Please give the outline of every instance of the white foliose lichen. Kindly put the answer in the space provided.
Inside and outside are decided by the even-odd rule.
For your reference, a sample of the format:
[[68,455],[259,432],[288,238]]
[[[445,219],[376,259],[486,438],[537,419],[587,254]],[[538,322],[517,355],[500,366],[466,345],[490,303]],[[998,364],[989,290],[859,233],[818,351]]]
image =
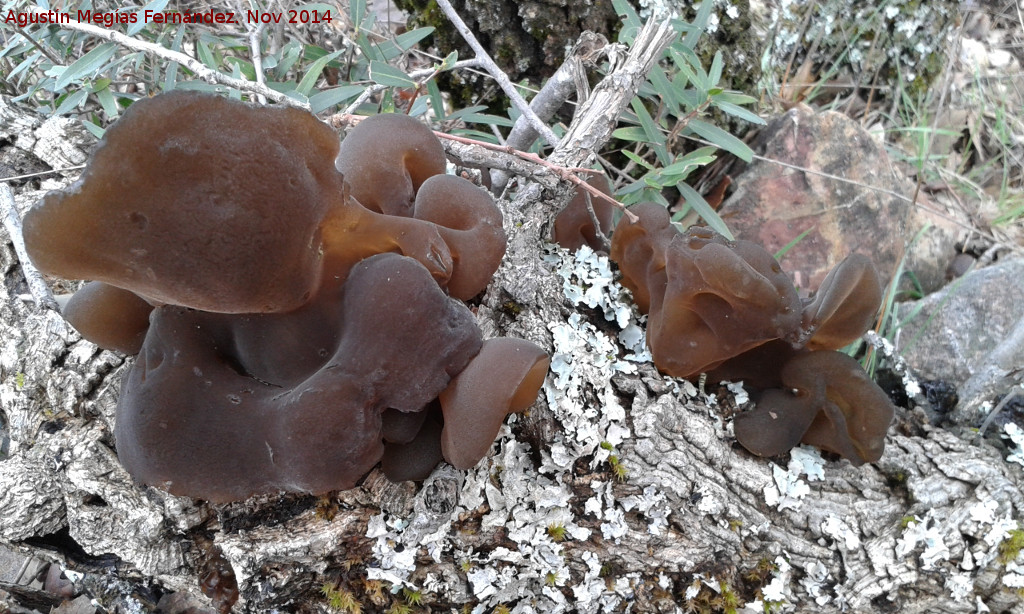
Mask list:
[[806,476],[808,480],[814,481],[823,479],[824,460],[816,449],[805,446],[801,446],[791,450],[791,458],[786,470],[778,465],[772,464],[773,476],[773,483],[766,486],[763,490],[766,502],[780,510],[789,509],[795,510],[800,508],[801,500],[811,491],[808,485],[800,476]]
[[[614,280],[609,259],[585,247],[572,254],[559,248],[546,256],[547,263],[562,277],[565,297],[573,305],[594,310],[611,324],[600,329],[577,312],[549,325],[555,343],[550,372],[543,389],[550,410],[562,430],[545,450],[533,450],[512,436],[511,427],[520,417],[512,415],[499,433],[497,452],[463,475],[462,489],[452,519],[474,517],[483,533],[502,528],[509,543],[496,547],[477,548],[464,544],[450,521],[426,538],[416,528],[416,518],[398,519],[382,514],[371,519],[366,535],[374,540],[374,563],[367,572],[371,578],[385,580],[397,587],[410,584],[416,557],[425,551],[436,560],[453,559],[465,570],[471,597],[479,602],[473,612],[488,613],[498,604],[513,604],[513,614],[618,611],[641,582],[640,574],[627,574],[612,580],[601,575],[602,564],[592,552],[575,550],[574,569],[586,568],[582,574],[570,570],[565,543],[587,541],[597,532],[603,540],[618,541],[634,530],[625,518],[629,511],[647,521],[646,531],[657,536],[667,529],[670,510],[665,495],[652,486],[619,501],[614,493],[614,481],[590,479],[593,495],[581,502],[570,486],[579,459],[587,457],[593,470],[603,463],[621,463],[616,450],[631,434],[625,412],[609,380],[618,374],[637,372],[637,363],[650,361],[642,321],[623,287]],[[582,507],[582,513],[597,521],[596,530],[582,526],[576,512]],[[679,384],[680,390],[697,394],[691,383]],[[533,455],[539,452],[541,465],[535,466]]]
[[1008,439],[1011,443],[1010,448],[1010,453],[1006,460],[1012,463],[1016,463],[1024,466],[1024,431],[1016,424],[1008,421],[1004,427],[1004,438]]

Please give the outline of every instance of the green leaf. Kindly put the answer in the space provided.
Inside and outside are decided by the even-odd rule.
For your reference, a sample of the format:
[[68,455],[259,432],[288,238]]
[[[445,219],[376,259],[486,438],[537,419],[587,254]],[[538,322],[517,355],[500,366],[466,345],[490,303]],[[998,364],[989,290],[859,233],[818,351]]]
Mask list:
[[416,87],[416,82],[404,72],[383,62],[375,61],[370,61],[369,74],[369,78],[376,83],[387,86],[403,88]]
[[709,80],[712,87],[716,87],[722,77],[723,65],[723,59],[721,50],[717,50],[713,58],[709,72]]
[[690,50],[694,49],[698,41],[701,34],[706,30],[709,19],[715,3],[702,1],[698,10],[696,17],[692,23],[693,29],[684,37],[683,45]]
[[102,88],[94,91],[108,119],[113,119],[118,117],[120,109],[109,87],[111,81],[107,80],[107,84]]
[[342,54],[345,51],[342,49],[323,56],[311,63],[306,73],[300,81],[296,89],[301,94],[308,97],[320,76],[327,63]]
[[718,127],[697,119],[692,119],[687,126],[687,129],[715,145],[735,155],[746,162],[751,162],[753,155],[752,150],[741,140]]
[[[179,69],[179,62],[169,62],[167,65],[164,80],[164,91],[170,91],[174,89]],[[178,28],[173,42],[171,48],[176,51],[180,51],[183,39],[185,28]]]
[[667,105],[669,112],[678,117],[682,115],[676,87],[668,78],[665,72],[659,65],[655,64],[649,74],[649,81],[658,94]]
[[718,100],[738,105],[745,105],[757,102],[757,98],[734,91],[730,91],[726,90],[716,96]]
[[626,0],[612,0],[612,5],[618,15],[623,18],[623,26],[619,34],[618,42],[627,44],[633,40],[637,31],[642,27],[643,23],[636,11]]
[[452,69],[458,60],[458,51],[453,51],[447,55],[441,63],[437,68],[438,72],[443,72]]
[[168,0],[153,0],[134,13],[136,17],[136,22],[129,24],[126,32],[128,36],[132,36],[143,30],[149,23],[145,21],[145,11],[149,10],[157,12],[162,12],[166,7]]
[[446,119],[444,100],[436,80],[432,79],[426,83],[431,106],[435,117],[438,121]]
[[816,226],[811,226],[805,230],[784,246],[777,251],[774,255],[776,260],[781,260],[786,253],[795,246],[811,232],[815,230]]
[[367,12],[367,4],[366,0],[351,0],[349,10],[352,21],[357,27],[362,24]]
[[632,152],[624,149],[621,153],[635,163],[651,171],[655,170],[655,167],[653,166],[641,157],[636,154]]
[[674,63],[682,75],[701,92],[700,98],[705,98],[709,86],[707,77],[700,68],[698,63],[698,70],[694,69],[691,61],[681,53],[673,49],[670,52]]
[[628,127],[619,128],[613,131],[612,138],[634,142],[646,142],[646,134],[643,128],[639,126],[630,126]]
[[422,40],[434,32],[434,27],[422,27],[401,34],[395,37],[394,41],[384,41],[379,46],[380,51],[386,60],[394,59],[410,49]]
[[88,90],[84,88],[80,88],[66,96],[54,112],[55,115],[61,115],[72,112],[86,100],[88,94]]
[[38,51],[31,54],[14,68],[8,76],[6,80],[11,81],[16,76],[27,69],[35,63],[38,59],[42,57],[42,53]]
[[92,134],[98,139],[102,139],[105,133],[105,129],[91,121],[83,121],[83,126]]
[[688,205],[692,207],[697,214],[714,230],[729,240],[734,240],[734,237],[722,219],[717,213],[698,192],[686,183],[682,182],[676,185],[676,187],[685,199]]
[[660,162],[664,164],[669,162],[670,157],[665,146],[665,137],[646,108],[643,103],[638,97],[634,97],[630,104],[636,113],[640,123],[644,130],[647,140],[652,144],[652,148],[655,152]]
[[90,51],[68,66],[58,78],[54,87],[57,91],[65,89],[69,84],[86,76],[90,76],[107,62],[117,50],[117,45],[113,43],[103,43]]
[[725,102],[719,101],[716,97],[712,101],[712,105],[730,115],[758,125],[766,125],[765,120],[751,111],[729,102]]
[[665,175],[681,175],[686,176],[693,170],[697,168],[711,163],[717,158],[714,154],[716,147],[702,147],[676,159],[676,161],[662,169],[661,173]]
[[201,63],[214,70],[218,70],[219,66],[214,54],[207,43],[202,41],[199,41],[196,47],[198,56]]
[[256,80],[255,69],[253,63],[245,59],[232,56],[230,56],[225,59],[225,63],[232,66],[237,67],[240,72],[244,75],[247,80],[254,81]]
[[285,44],[281,50],[275,72],[278,79],[283,79],[291,68],[299,58],[302,48],[300,44],[293,40]]
[[312,112],[315,114],[348,100],[355,98],[365,90],[365,87],[360,85],[345,85],[321,91],[309,97],[309,102]]

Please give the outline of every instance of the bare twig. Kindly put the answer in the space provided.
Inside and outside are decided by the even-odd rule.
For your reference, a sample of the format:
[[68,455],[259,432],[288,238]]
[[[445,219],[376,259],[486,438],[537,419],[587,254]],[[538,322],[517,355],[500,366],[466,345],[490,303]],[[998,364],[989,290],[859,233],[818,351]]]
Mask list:
[[[63,28],[83,32],[118,44],[127,48],[151,54],[180,64],[188,69],[201,79],[265,97],[279,103],[309,110],[309,105],[275,91],[260,83],[234,78],[207,67],[196,59],[182,53],[168,49],[156,44],[140,40],[118,32],[86,23],[78,22],[72,19],[68,22],[60,24]],[[24,10],[40,13],[47,12],[39,7],[28,6]]]
[[26,39],[54,64],[59,65],[64,63],[53,55],[51,51],[46,48],[27,33],[26,28],[19,28],[15,30]]
[[496,65],[448,0],[437,0],[438,5],[448,18],[456,29],[474,51],[476,58],[494,79],[520,112],[530,123],[534,130],[543,137],[546,142],[553,147],[558,145],[559,139],[550,128],[536,114],[511,82],[507,75]]
[[[548,122],[573,93],[577,93],[577,102],[582,103],[587,96],[578,93],[578,84],[586,82],[585,64],[593,63],[605,50],[608,43],[604,37],[590,32],[584,32],[575,46],[563,63],[530,102],[530,107],[542,121]],[[516,121],[505,142],[508,146],[521,150],[529,149],[538,135],[525,115],[521,115]],[[507,184],[509,175],[503,171],[496,170],[491,173],[492,191],[496,195],[501,193]]]
[[[255,75],[256,83],[260,85],[265,85],[265,78],[263,72],[261,45],[261,37],[264,30],[265,24],[261,23],[254,28],[250,27],[247,23],[247,28],[249,28],[248,37]],[[262,94],[257,94],[257,98],[260,104],[266,104],[266,97]]]
[[40,176],[52,175],[62,173],[68,171],[80,170],[86,167],[84,164],[74,166],[54,169],[21,175],[0,178],[0,183],[4,183],[24,179]]
[[32,264],[27,253],[22,233],[22,224],[20,216],[17,210],[13,192],[7,184],[0,184],[0,208],[3,224],[9,236],[21,265],[30,293],[38,306],[58,311],[58,305],[44,279],[42,275]]

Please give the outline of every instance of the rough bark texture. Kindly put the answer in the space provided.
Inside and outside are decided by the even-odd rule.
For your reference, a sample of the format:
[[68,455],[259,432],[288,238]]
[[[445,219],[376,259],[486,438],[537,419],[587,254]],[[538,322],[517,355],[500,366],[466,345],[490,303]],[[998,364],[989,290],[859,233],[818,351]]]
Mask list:
[[[510,238],[509,253],[477,314],[486,336],[500,333],[529,338],[555,350],[555,365],[542,401],[503,431],[494,455],[467,473],[441,466],[424,484],[391,484],[374,471],[359,488],[326,497],[270,497],[219,507],[136,486],[117,462],[111,437],[114,407],[127,360],[82,341],[56,313],[33,305],[7,235],[0,235],[0,399],[10,448],[0,467],[0,603],[43,604],[54,589],[24,575],[49,560],[86,574],[72,579],[108,610],[152,611],[161,594],[174,591],[181,602],[210,607],[196,580],[220,551],[235,572],[242,597],[234,611],[329,611],[327,593],[349,592],[368,611],[383,611],[390,603],[416,601],[412,592],[389,594],[373,582],[418,588],[431,611],[491,611],[500,603],[515,611],[725,611],[731,598],[760,612],[759,598],[777,602],[774,611],[859,612],[976,612],[981,602],[994,612],[1024,612],[998,548],[1024,510],[1022,470],[984,440],[974,441],[926,424],[921,410],[902,411],[880,462],[859,468],[800,448],[789,460],[752,458],[731,437],[731,415],[742,402],[724,388],[708,391],[660,376],[648,362],[622,367],[619,325],[605,320],[599,308],[575,307],[567,300],[567,269],[605,270],[598,255],[571,257],[542,248],[550,218],[570,192],[567,188],[524,181],[513,202],[503,202]],[[645,55],[631,55],[594,91],[551,160],[569,166],[583,165],[608,136],[620,108],[630,100],[663,39],[652,28]],[[23,185],[16,198],[22,213],[40,194]],[[185,611],[166,602],[162,611]]]

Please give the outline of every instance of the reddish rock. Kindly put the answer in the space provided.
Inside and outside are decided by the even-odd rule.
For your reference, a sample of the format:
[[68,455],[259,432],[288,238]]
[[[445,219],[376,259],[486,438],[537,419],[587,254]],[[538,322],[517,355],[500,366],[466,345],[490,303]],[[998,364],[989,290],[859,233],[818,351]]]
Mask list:
[[858,124],[844,115],[829,111],[817,113],[801,104],[773,120],[762,130],[753,147],[761,156],[784,163],[756,160],[734,179],[735,190],[723,205],[720,213],[736,237],[760,243],[774,254],[810,227],[812,231],[781,258],[782,267],[791,274],[802,292],[816,289],[829,270],[850,253],[859,252],[871,258],[884,282],[888,282],[896,268],[906,241],[910,208],[907,202],[888,193],[901,191],[898,178],[884,149]]

